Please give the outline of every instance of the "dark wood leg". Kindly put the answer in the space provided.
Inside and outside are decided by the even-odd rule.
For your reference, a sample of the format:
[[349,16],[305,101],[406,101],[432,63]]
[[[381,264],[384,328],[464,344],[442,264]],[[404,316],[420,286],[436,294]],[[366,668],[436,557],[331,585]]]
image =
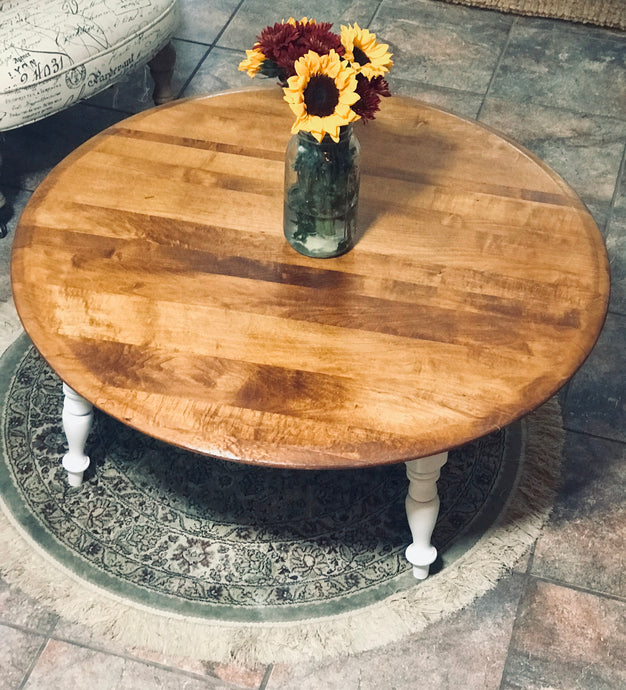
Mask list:
[[175,48],[169,43],[148,63],[151,75],[155,83],[155,87],[153,93],[153,100],[156,106],[174,99],[174,94],[171,87],[171,83],[176,56]]
[[[0,208],[1,208],[5,205],[6,201],[6,200],[1,190],[0,192]],[[0,151],[0,170],[2,166],[2,155]],[[3,236],[0,229],[0,237],[2,237]]]

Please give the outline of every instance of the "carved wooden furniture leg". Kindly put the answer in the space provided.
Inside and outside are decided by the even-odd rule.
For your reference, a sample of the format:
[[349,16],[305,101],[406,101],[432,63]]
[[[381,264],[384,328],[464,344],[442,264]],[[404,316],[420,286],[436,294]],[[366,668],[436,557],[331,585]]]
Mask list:
[[407,516],[413,539],[413,543],[406,548],[406,558],[413,566],[413,576],[418,579],[424,579],[428,577],[430,564],[436,560],[437,550],[431,543],[431,537],[437,518],[439,510],[439,500],[436,483],[440,475],[440,469],[446,463],[448,454],[445,452],[440,454],[405,462],[407,475],[409,479],[409,488],[405,503]]
[[153,100],[156,106],[170,101],[174,99],[174,94],[171,87],[171,82],[175,64],[176,54],[175,49],[170,41],[149,63],[149,67],[151,75],[155,83],[155,87],[153,93]]
[[84,452],[86,441],[93,421],[93,406],[63,382],[64,402],[62,416],[63,426],[68,444],[68,452],[63,458],[62,465],[68,472],[68,481],[71,486],[77,487],[82,485],[83,473],[89,465],[90,459]]

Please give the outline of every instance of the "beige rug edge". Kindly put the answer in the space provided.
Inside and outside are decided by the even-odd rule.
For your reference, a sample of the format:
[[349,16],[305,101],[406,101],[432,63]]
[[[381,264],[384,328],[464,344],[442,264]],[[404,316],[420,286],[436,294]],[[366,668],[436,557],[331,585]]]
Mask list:
[[626,0],[441,0],[447,2],[529,16],[543,17],[590,24],[607,28],[619,29],[626,31]]

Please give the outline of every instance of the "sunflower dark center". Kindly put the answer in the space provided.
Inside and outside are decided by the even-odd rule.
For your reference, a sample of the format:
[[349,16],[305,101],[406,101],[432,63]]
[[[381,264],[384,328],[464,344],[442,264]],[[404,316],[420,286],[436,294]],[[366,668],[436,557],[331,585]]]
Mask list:
[[364,51],[358,47],[354,45],[353,51],[354,61],[358,63],[358,64],[362,66],[368,64],[370,60]]
[[339,92],[333,78],[322,74],[312,76],[303,92],[303,96],[307,111],[309,115],[324,117],[331,115],[334,111],[339,101]]

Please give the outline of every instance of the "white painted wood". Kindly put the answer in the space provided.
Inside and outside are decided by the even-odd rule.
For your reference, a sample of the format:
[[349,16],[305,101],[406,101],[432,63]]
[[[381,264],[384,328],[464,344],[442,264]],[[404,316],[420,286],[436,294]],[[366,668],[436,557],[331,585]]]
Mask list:
[[63,382],[64,402],[62,416],[63,428],[68,442],[68,453],[64,455],[62,463],[68,474],[68,481],[71,486],[77,487],[82,484],[83,474],[90,464],[90,458],[84,452],[87,439],[93,420],[93,405],[86,400]]
[[413,566],[413,576],[418,579],[427,579],[429,572],[429,567],[435,560],[437,556],[437,550],[431,543],[431,537],[438,515],[440,505],[436,483],[440,475],[440,469],[446,462],[449,455],[445,452],[435,455],[405,462],[409,486],[405,503],[407,516],[412,535],[413,541],[406,549],[406,558]]

